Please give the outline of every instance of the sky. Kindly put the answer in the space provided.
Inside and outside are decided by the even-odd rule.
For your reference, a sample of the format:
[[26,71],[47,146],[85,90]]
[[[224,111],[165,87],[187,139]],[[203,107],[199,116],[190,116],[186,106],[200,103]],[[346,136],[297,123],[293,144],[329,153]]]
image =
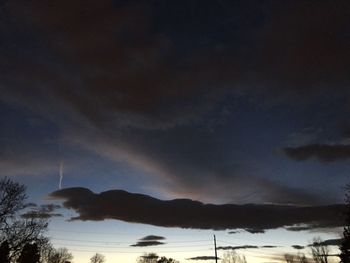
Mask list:
[[0,174],[26,185],[30,200],[39,204],[57,204],[49,209],[50,217],[49,234],[55,246],[66,246],[73,254],[75,263],[87,262],[95,252],[103,253],[109,262],[115,261],[132,262],[144,252],[154,252],[186,262],[194,262],[190,258],[213,256],[213,233],[216,237],[220,256],[229,246],[246,255],[249,263],[278,262],[284,253],[308,252],[307,246],[316,235],[328,240],[340,238],[342,223],[341,215],[345,185],[349,183],[350,160],[350,32],[349,28],[350,2],[343,0],[302,1],[160,0],[43,1],[5,0],[0,3]]

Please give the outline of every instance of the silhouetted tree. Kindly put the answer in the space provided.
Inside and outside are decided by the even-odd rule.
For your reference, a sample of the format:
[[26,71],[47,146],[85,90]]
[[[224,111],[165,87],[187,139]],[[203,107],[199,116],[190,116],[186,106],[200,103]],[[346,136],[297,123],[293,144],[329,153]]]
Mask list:
[[138,263],[157,263],[157,261],[159,257],[156,253],[146,253],[142,256],[138,257],[137,262]]
[[317,237],[313,239],[313,243],[310,246],[313,258],[316,263],[328,263],[329,250],[328,246],[324,244],[322,240],[318,237]]
[[101,254],[97,253],[95,255],[90,258],[90,262],[93,263],[104,263],[105,261],[105,256]]
[[307,263],[311,261],[302,253],[298,253],[297,256],[297,261],[300,263]]
[[42,244],[46,239],[43,235],[47,228],[49,222],[44,218],[22,218],[18,213],[29,206],[25,202],[27,198],[25,191],[26,191],[25,186],[15,182],[6,177],[0,179],[0,235],[2,240],[6,240],[8,243],[10,252],[9,256],[11,261],[18,258],[19,254],[27,243],[34,243]]
[[11,219],[15,216],[17,212],[25,208],[26,206],[25,201],[27,197],[25,192],[26,190],[25,186],[15,182],[6,177],[0,179],[0,229],[3,229],[4,225],[8,223],[7,221]]
[[54,254],[55,250],[55,249],[49,241],[47,238],[46,242],[42,242],[39,246],[39,250],[41,259],[41,263],[49,263],[49,261],[50,257]]
[[158,257],[157,263],[178,263],[180,262],[174,259],[170,258],[168,258],[163,256],[159,258]]
[[38,247],[36,243],[33,244],[27,243],[23,248],[17,262],[20,263],[39,263],[40,261],[40,256]]
[[221,261],[223,263],[247,263],[246,259],[244,255],[242,256],[238,254],[235,250],[227,250],[223,255]]
[[43,232],[45,232],[47,228],[48,224],[47,220],[45,219],[29,218],[31,219],[19,219],[14,221],[8,226],[3,229],[2,234],[8,242],[10,247],[10,258],[13,259],[17,258],[20,252],[24,247],[28,243],[34,242],[40,244],[47,242],[47,238],[43,236]]
[[0,262],[3,263],[9,263],[10,261],[10,257],[9,259],[10,252],[9,245],[7,241],[3,241],[0,246]]
[[294,254],[290,254],[288,253],[284,255],[284,256],[286,263],[294,263],[295,261],[295,255]]
[[345,224],[343,231],[343,236],[342,241],[339,247],[340,251],[340,255],[339,255],[341,263],[350,263],[350,184],[348,184],[346,188],[345,201],[347,205],[347,209],[346,213]]
[[305,255],[301,253],[295,254],[290,254],[288,253],[284,255],[285,261],[288,263],[306,263],[310,261],[305,257]]
[[60,248],[56,249],[52,247],[51,247],[49,251],[48,250],[48,255],[45,255],[46,261],[49,263],[63,263],[68,262],[73,259],[73,255],[69,252],[67,248]]
[[180,262],[176,260],[171,258],[168,258],[164,256],[161,257],[159,256],[155,253],[146,253],[142,256],[138,257],[137,262],[138,263],[178,263]]

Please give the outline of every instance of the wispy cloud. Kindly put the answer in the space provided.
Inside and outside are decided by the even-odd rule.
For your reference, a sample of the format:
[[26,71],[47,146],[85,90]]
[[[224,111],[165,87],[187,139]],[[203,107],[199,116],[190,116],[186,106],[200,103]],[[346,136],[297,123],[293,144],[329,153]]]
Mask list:
[[60,213],[56,213],[55,211],[61,208],[61,206],[54,204],[45,204],[47,205],[34,206],[30,206],[31,209],[20,216],[23,218],[44,218],[46,219],[54,217],[60,217],[64,216]]

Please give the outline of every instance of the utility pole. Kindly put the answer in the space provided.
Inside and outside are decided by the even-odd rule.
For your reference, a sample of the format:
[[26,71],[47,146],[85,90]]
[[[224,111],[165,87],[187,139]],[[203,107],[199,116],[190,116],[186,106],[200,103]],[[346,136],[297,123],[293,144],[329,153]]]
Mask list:
[[216,242],[216,238],[214,234],[214,242],[215,256],[215,262],[217,263],[217,253]]

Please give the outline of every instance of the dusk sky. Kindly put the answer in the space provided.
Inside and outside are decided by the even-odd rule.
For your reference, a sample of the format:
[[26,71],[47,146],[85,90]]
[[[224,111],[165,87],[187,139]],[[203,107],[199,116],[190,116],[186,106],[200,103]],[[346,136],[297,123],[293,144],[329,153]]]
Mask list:
[[[344,201],[344,186],[350,182],[350,2],[346,0],[294,1],[173,0],[73,0],[50,1],[2,0],[0,6],[0,166],[1,174],[26,185],[30,202],[41,204],[55,203],[61,206],[53,211],[48,234],[56,247],[67,247],[73,254],[75,263],[87,262],[96,251],[105,255],[108,262],[131,263],[144,252],[153,252],[185,262],[194,262],[190,258],[213,255],[213,233],[217,238],[219,256],[230,247],[245,255],[249,263],[279,262],[284,253],[309,252],[308,245],[316,235],[326,240],[339,238],[342,230],[341,205]],[[331,251],[337,254],[337,247],[333,246]]]

